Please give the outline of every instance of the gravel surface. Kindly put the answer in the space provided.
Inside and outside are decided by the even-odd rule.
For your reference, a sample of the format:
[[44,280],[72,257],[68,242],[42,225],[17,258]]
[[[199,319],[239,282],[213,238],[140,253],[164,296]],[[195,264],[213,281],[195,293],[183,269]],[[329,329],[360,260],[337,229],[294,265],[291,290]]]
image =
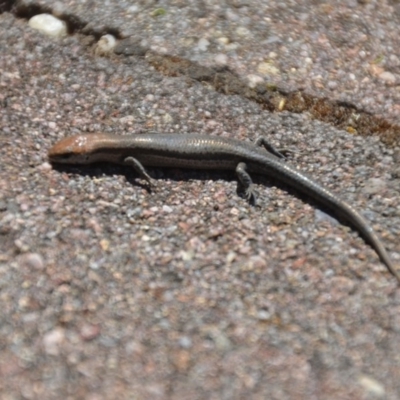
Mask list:
[[[303,87],[333,99],[344,99],[396,121],[396,84],[385,84],[368,69],[380,55],[378,66],[394,72],[397,46],[386,52],[397,33],[395,3],[346,1],[339,7],[283,2],[230,1],[178,2],[105,2],[96,9],[91,2],[57,2],[54,7],[75,22],[75,34],[55,41],[27,27],[27,20],[6,12],[0,14],[0,140],[3,146],[0,167],[0,340],[0,394],[3,399],[253,399],[396,399],[400,398],[400,289],[371,248],[352,230],[333,219],[311,201],[268,177],[257,177],[258,206],[250,206],[238,193],[234,173],[149,169],[159,185],[152,191],[128,168],[110,165],[53,168],[46,160],[47,149],[60,138],[76,133],[101,131],[122,134],[149,131],[214,134],[252,141],[262,133],[277,145],[295,150],[289,160],[362,212],[374,227],[396,264],[400,266],[400,149],[382,144],[378,137],[360,137],[310,117],[310,113],[272,113],[247,97],[216,91],[212,85],[184,76],[165,74],[149,62],[148,49],[155,54],[173,53],[206,66],[227,65],[243,79],[250,74],[265,77],[258,69],[275,67],[279,73],[267,77],[274,82]],[[140,37],[130,54],[99,56],[95,41],[110,30],[122,36]],[[31,10],[43,11],[43,2],[31,3]]]
[[76,0],[57,1],[49,0],[20,0],[18,9],[25,13],[35,9],[32,3],[70,20],[72,29],[99,35],[109,31],[116,32],[122,37],[132,37],[143,46],[158,53],[179,55],[207,66],[226,65],[245,79],[254,83],[264,79],[270,83],[293,89],[304,89],[311,94],[352,103],[375,114],[379,114],[400,124],[400,45],[400,5],[399,1],[349,0],[337,2],[318,2],[307,0],[266,1],[256,0],[140,0],[115,0],[99,2]]

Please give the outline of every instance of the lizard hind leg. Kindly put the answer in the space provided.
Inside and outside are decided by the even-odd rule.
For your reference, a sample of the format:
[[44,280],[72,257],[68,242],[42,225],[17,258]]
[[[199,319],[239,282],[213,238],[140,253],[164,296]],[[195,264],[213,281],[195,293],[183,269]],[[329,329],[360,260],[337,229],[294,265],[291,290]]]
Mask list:
[[250,176],[246,170],[246,165],[244,162],[240,162],[237,166],[236,169],[236,173],[238,177],[239,182],[243,188],[245,192],[246,199],[254,204],[256,204],[256,194],[254,189],[254,185]]

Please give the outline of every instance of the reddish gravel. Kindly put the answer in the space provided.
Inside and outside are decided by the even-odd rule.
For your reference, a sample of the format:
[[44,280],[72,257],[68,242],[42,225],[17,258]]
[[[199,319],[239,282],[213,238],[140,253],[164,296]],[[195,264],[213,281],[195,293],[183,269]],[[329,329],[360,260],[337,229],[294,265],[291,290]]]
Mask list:
[[[311,92],[349,101],[394,121],[398,120],[398,20],[396,3],[345,1],[336,6],[291,2],[234,1],[106,2],[56,2],[57,13],[76,17],[75,34],[60,40],[51,40],[28,28],[26,20],[7,12],[0,15],[0,140],[2,147],[0,170],[0,398],[8,399],[328,399],[398,399],[400,395],[400,289],[371,248],[353,231],[339,223],[308,199],[268,178],[257,177],[258,206],[253,207],[238,195],[234,173],[152,169],[148,171],[159,183],[151,193],[131,169],[110,165],[52,168],[46,158],[48,148],[60,138],[76,133],[101,131],[124,135],[149,131],[215,134],[252,141],[262,133],[278,145],[296,150],[288,162],[298,166],[363,213],[375,229],[395,262],[400,266],[400,150],[394,146],[387,147],[376,137],[360,137],[311,118],[309,113],[271,113],[245,96],[218,92],[210,85],[182,76],[166,76],[147,61],[146,50],[161,54],[168,52],[213,68],[224,60],[242,78],[277,69],[272,82],[304,86]],[[99,36],[111,27],[139,39],[134,55],[95,56],[95,34]]]

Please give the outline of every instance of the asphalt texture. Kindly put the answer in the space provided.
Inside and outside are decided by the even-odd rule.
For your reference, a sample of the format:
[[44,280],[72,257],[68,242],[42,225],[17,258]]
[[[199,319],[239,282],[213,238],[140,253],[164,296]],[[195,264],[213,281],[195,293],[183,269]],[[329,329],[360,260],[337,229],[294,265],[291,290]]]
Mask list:
[[[0,1],[0,337],[0,399],[33,399],[400,399],[400,286],[359,235],[310,200],[271,177],[255,177],[258,205],[249,205],[240,194],[234,172],[148,169],[158,184],[152,191],[131,169],[113,165],[56,167],[49,164],[46,152],[58,139],[81,132],[108,132],[122,135],[151,131],[221,135],[249,141],[265,135],[274,145],[292,150],[287,160],[316,179],[366,216],[400,269],[400,150],[399,146],[400,10],[398,2],[354,1],[321,4],[309,1],[168,1],[58,1]],[[53,40],[30,28],[26,19],[47,10],[67,21],[69,36]],[[115,53],[99,54],[97,42],[107,32],[118,37]],[[295,108],[293,99],[302,99],[304,106]]]

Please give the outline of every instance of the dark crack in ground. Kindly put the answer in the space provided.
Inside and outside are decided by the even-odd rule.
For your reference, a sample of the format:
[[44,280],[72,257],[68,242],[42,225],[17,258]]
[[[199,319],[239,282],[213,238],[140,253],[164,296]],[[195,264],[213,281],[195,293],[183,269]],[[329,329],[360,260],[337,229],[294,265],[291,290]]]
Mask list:
[[384,119],[359,109],[354,104],[331,100],[327,98],[320,98],[310,95],[304,90],[286,91],[267,83],[259,84],[253,89],[245,82],[226,67],[219,69],[202,66],[192,61],[175,56],[163,55],[151,53],[147,55],[147,61],[163,74],[171,77],[185,76],[196,81],[210,85],[218,92],[230,95],[235,94],[256,102],[269,111],[274,112],[288,111],[295,113],[301,113],[308,112],[313,118],[330,124],[349,133],[365,136],[378,135],[387,146],[398,146],[400,142],[400,127],[390,123]]

